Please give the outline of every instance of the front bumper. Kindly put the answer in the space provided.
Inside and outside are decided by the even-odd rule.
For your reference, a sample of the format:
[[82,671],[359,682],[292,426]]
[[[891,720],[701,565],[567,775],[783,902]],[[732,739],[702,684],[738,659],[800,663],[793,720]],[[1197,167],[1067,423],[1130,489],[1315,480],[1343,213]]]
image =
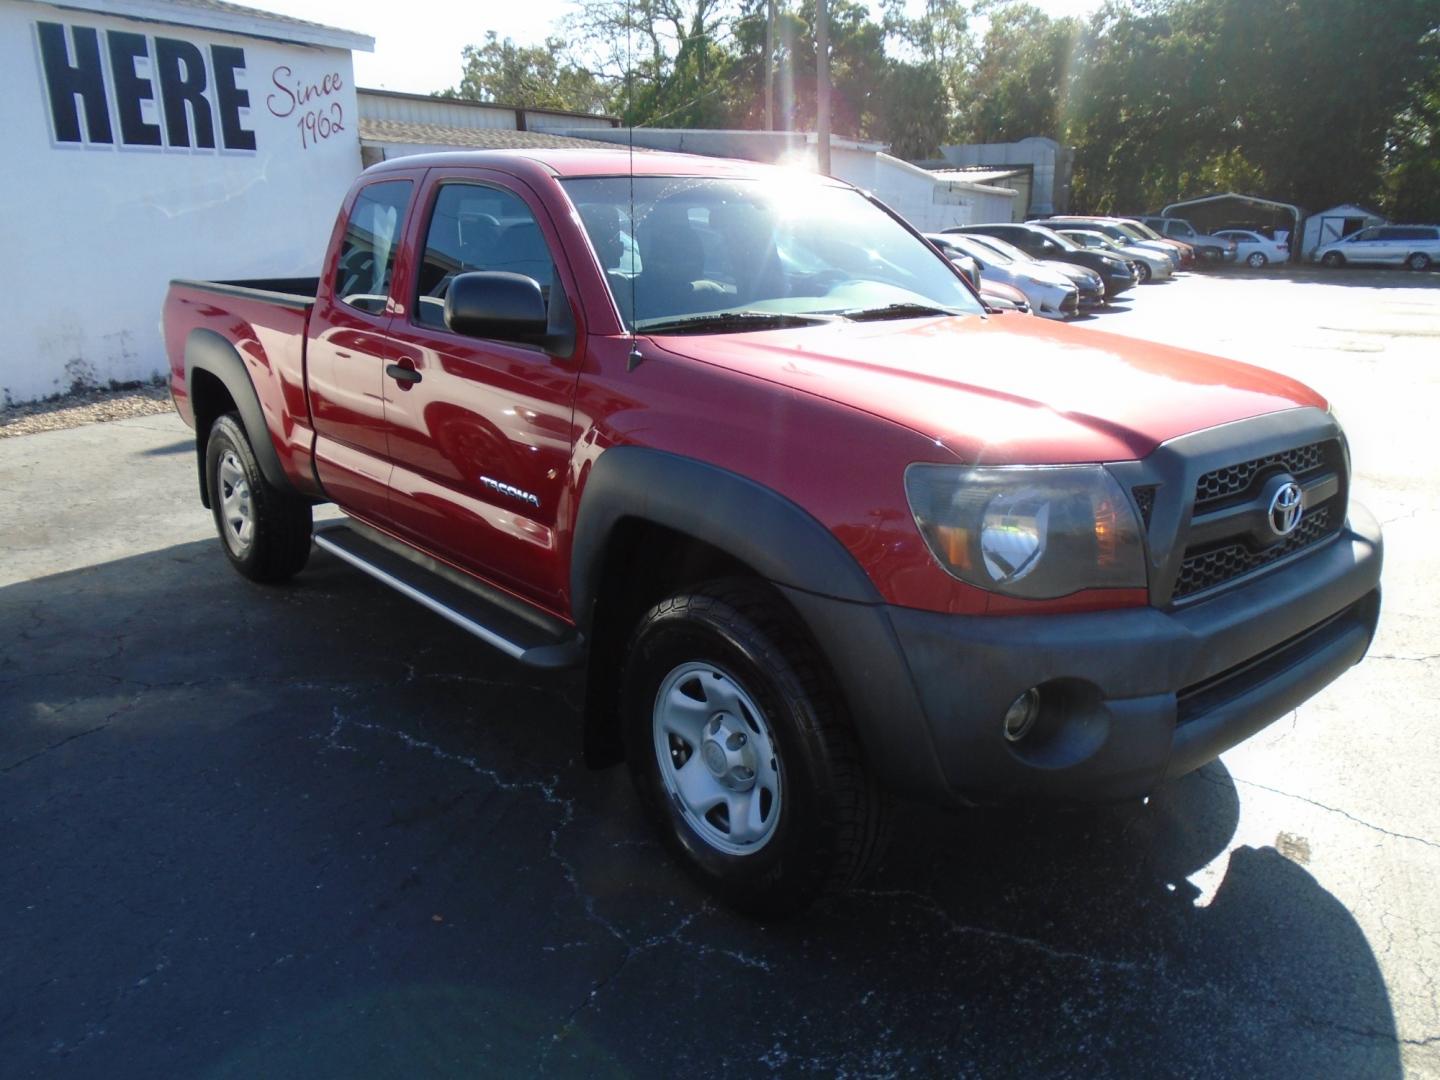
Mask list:
[[[831,659],[871,763],[886,782],[906,794],[947,803],[1108,801],[1143,796],[1162,782],[1194,770],[1298,706],[1360,660],[1369,647],[1378,617],[1382,541],[1379,525],[1353,502],[1346,528],[1305,556],[1213,597],[1176,610],[1148,608],[1042,616],[956,616],[905,608],[849,604],[786,590]],[[1046,709],[1033,732],[1017,744],[1004,740],[1001,717],[1018,694],[1039,685]]]

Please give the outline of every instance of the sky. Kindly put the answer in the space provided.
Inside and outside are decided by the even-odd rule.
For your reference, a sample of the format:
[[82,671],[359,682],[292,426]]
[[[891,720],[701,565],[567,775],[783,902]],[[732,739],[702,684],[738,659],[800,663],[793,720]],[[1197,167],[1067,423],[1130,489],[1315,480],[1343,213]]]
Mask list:
[[[523,44],[537,43],[558,30],[558,24],[570,7],[569,0],[484,0],[459,3],[449,0],[272,0],[242,0],[251,6],[366,34],[376,39],[374,53],[354,53],[355,76],[358,86],[419,93],[427,93],[457,85],[462,71],[461,50],[467,44],[482,42],[488,29]],[[1031,0],[1053,16],[1084,14],[1098,6],[1099,0]],[[907,0],[913,8],[923,7],[923,0]]]

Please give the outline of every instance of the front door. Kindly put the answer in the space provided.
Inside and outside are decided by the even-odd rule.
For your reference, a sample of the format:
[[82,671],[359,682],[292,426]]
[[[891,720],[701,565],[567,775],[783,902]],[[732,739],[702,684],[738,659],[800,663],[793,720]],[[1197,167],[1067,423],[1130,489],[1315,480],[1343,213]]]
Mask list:
[[568,548],[560,537],[574,432],[573,404],[584,339],[579,333],[573,356],[555,357],[536,346],[451,333],[444,322],[444,295],[453,276],[468,271],[504,271],[536,278],[550,305],[575,303],[556,264],[553,225],[533,195],[503,178],[479,183],[476,171],[448,176],[436,169],[427,179],[412,243],[415,265],[404,268],[404,286],[395,290],[395,315],[390,328],[392,361],[415,373],[400,380],[385,379],[385,410],[391,461],[391,511],[398,529],[433,553],[535,603],[563,615],[568,581]]

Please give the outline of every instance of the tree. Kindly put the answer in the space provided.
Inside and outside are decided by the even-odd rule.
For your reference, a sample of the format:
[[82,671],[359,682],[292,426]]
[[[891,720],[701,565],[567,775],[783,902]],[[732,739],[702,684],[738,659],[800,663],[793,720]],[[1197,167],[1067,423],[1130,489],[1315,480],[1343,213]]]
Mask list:
[[437,96],[500,103],[521,107],[558,109],[579,112],[606,112],[611,105],[611,89],[590,72],[569,59],[566,41],[555,37],[548,37],[542,46],[520,46],[508,37],[500,40],[495,32],[489,31],[483,46],[467,45],[463,51],[465,66],[460,86],[440,92]]

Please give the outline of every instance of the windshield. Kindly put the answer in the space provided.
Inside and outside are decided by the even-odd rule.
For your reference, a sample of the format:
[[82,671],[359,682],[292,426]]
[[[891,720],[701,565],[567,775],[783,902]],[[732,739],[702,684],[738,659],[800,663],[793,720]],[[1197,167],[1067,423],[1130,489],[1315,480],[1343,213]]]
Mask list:
[[1121,222],[1120,227],[1133,232],[1144,238],[1154,240],[1164,240],[1162,236],[1143,222]]
[[1033,263],[1041,261],[1034,258],[1027,253],[1004,240],[984,234],[975,234],[970,238],[975,242],[993,250],[1007,258],[1013,263]]
[[1079,245],[1049,228],[1042,226],[1028,226],[1033,232],[1056,243],[1065,251],[1072,252],[1081,250]]
[[945,238],[953,243],[959,248],[979,260],[1001,266],[1013,264],[1014,260],[1004,253],[995,248],[977,242],[971,237],[961,237],[950,235]]
[[793,324],[830,317],[901,317],[918,314],[983,314],[983,307],[947,262],[857,191],[803,179],[794,185],[736,178],[633,177],[576,178],[562,181],[602,266],[612,296],[628,331],[691,324],[695,329],[722,332],[741,322],[763,329],[764,317]]

